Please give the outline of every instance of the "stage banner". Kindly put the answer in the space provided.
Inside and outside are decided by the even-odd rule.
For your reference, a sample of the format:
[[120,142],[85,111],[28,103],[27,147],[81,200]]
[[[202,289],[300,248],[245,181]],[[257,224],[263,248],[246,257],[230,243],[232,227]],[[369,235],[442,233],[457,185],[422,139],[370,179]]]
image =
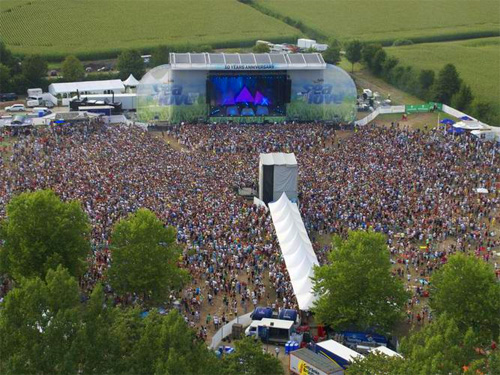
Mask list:
[[406,113],[410,114],[413,113],[424,113],[431,112],[437,110],[442,111],[442,107],[443,108],[441,103],[430,102],[425,104],[417,105],[406,105],[405,108]]
[[149,71],[141,80],[137,88],[138,104],[137,114],[139,121],[149,122],[162,121],[168,121],[172,123],[191,122],[195,122],[201,118],[205,119],[207,115],[206,92],[206,72],[200,71],[172,71],[169,64],[159,66]]
[[338,67],[328,64],[325,70],[305,71],[289,71],[292,84],[291,102],[287,105],[287,117],[289,120],[312,121],[335,121],[350,122],[354,120],[356,115],[356,98],[357,96],[355,84],[351,78],[345,71]]

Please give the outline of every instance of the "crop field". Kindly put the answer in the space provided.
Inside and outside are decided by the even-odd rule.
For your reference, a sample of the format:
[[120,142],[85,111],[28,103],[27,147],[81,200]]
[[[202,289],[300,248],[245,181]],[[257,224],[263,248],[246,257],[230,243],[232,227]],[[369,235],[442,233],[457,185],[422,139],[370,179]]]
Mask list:
[[437,72],[447,63],[453,63],[457,68],[461,77],[466,84],[470,85],[475,96],[483,101],[491,103],[497,111],[497,116],[500,120],[500,37],[493,37],[460,41],[437,43],[429,43],[386,48],[387,53],[398,58],[403,65],[410,65],[418,69],[431,69]]
[[496,0],[354,0],[254,0],[255,6],[265,12],[269,12],[282,19],[288,17],[287,22],[294,21],[300,21],[306,28],[311,29],[327,38],[333,37],[343,40],[356,38],[365,41],[377,41],[389,43],[397,39],[411,39],[415,42],[430,41],[455,40],[471,37],[500,35],[500,1]]
[[144,49],[158,45],[183,45],[188,44],[233,45],[254,43],[256,39],[267,39],[279,41],[291,40],[300,35],[300,31],[274,18],[264,15],[250,7],[233,0],[0,0],[0,36],[14,53],[39,53],[47,56],[74,54],[82,56],[96,52],[102,52],[133,48]]

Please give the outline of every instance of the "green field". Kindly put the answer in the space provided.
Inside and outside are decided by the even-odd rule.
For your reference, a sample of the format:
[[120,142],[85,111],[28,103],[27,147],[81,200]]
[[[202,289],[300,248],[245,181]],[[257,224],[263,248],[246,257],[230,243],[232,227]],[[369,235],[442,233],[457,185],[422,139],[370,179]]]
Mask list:
[[356,38],[365,41],[383,41],[388,42],[398,39],[411,39],[415,41],[449,40],[467,37],[491,35],[500,35],[500,1],[496,0],[361,0],[255,0],[256,6],[270,11],[281,18],[286,17],[293,21],[300,21],[306,28],[313,29],[327,38],[334,37],[343,40]]
[[284,40],[291,40],[300,35],[300,31],[280,21],[265,15],[235,0],[0,0],[0,36],[14,53],[38,53],[46,55],[63,55],[74,53],[83,56],[87,53],[98,51],[114,51],[122,49],[137,48],[143,49],[162,44],[168,45],[197,44],[224,45],[253,44],[257,39]]
[[387,54],[397,57],[402,65],[410,65],[418,69],[431,69],[437,72],[447,63],[453,63],[457,68],[463,81],[471,87],[475,96],[480,100],[491,103],[497,111],[497,118],[500,113],[500,37],[493,37],[462,41],[418,44],[409,46],[393,47],[386,48]]

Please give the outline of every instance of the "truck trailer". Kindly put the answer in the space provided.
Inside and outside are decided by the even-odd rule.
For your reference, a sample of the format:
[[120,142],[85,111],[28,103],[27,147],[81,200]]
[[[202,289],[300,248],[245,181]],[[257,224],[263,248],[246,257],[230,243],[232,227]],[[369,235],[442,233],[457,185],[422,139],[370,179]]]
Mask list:
[[303,348],[290,352],[289,363],[289,367],[290,373],[301,375],[305,374],[316,375],[343,375],[344,371],[342,367],[337,364],[330,361],[323,356],[318,354],[307,348]]
[[[102,101],[106,103],[121,103],[121,109],[125,111],[137,111],[137,93],[126,93],[124,94],[104,94],[80,95],[80,100],[86,99],[89,101]],[[78,96],[74,96],[71,101],[78,100]]]
[[341,344],[334,340],[330,339],[316,344],[315,348],[315,352],[321,355],[345,369],[351,364],[353,360],[359,358],[361,359],[365,357],[361,354]]

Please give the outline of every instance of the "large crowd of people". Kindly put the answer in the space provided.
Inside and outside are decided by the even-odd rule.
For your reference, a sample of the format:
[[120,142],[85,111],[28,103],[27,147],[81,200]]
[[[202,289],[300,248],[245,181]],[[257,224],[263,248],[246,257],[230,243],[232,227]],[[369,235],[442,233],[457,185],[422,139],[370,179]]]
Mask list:
[[[0,218],[5,217],[5,207],[12,195],[29,190],[52,188],[64,200],[80,200],[92,223],[93,252],[89,257],[89,270],[79,282],[83,290],[91,290],[113,259],[108,247],[112,225],[140,207],[150,208],[165,224],[177,227],[177,240],[185,248],[182,264],[192,274],[192,283],[172,299],[178,299],[188,322],[199,326],[202,337],[236,314],[252,310],[255,305],[267,305],[276,308],[297,308],[296,302],[268,212],[238,195],[238,189],[244,187],[257,188],[259,152],[295,152],[299,165],[299,190],[300,210],[320,261],[325,262],[329,246],[320,240],[334,233],[345,237],[350,229],[372,229],[386,234],[394,266],[394,275],[403,278],[414,295],[408,303],[408,318],[419,322],[431,318],[428,309],[423,309],[413,316],[414,309],[426,295],[427,278],[454,252],[471,252],[491,262],[499,269],[494,253],[499,250],[500,240],[495,232],[500,214],[500,157],[491,143],[483,143],[466,136],[456,137],[444,134],[441,128],[425,132],[390,126],[366,126],[344,137],[330,127],[319,124],[219,125],[196,124],[173,127],[154,135],[136,126],[108,125],[96,121],[86,125],[40,128],[28,135],[18,137],[0,160]],[[486,188],[490,193],[480,195],[476,188]],[[179,147],[168,145],[167,139]]]

